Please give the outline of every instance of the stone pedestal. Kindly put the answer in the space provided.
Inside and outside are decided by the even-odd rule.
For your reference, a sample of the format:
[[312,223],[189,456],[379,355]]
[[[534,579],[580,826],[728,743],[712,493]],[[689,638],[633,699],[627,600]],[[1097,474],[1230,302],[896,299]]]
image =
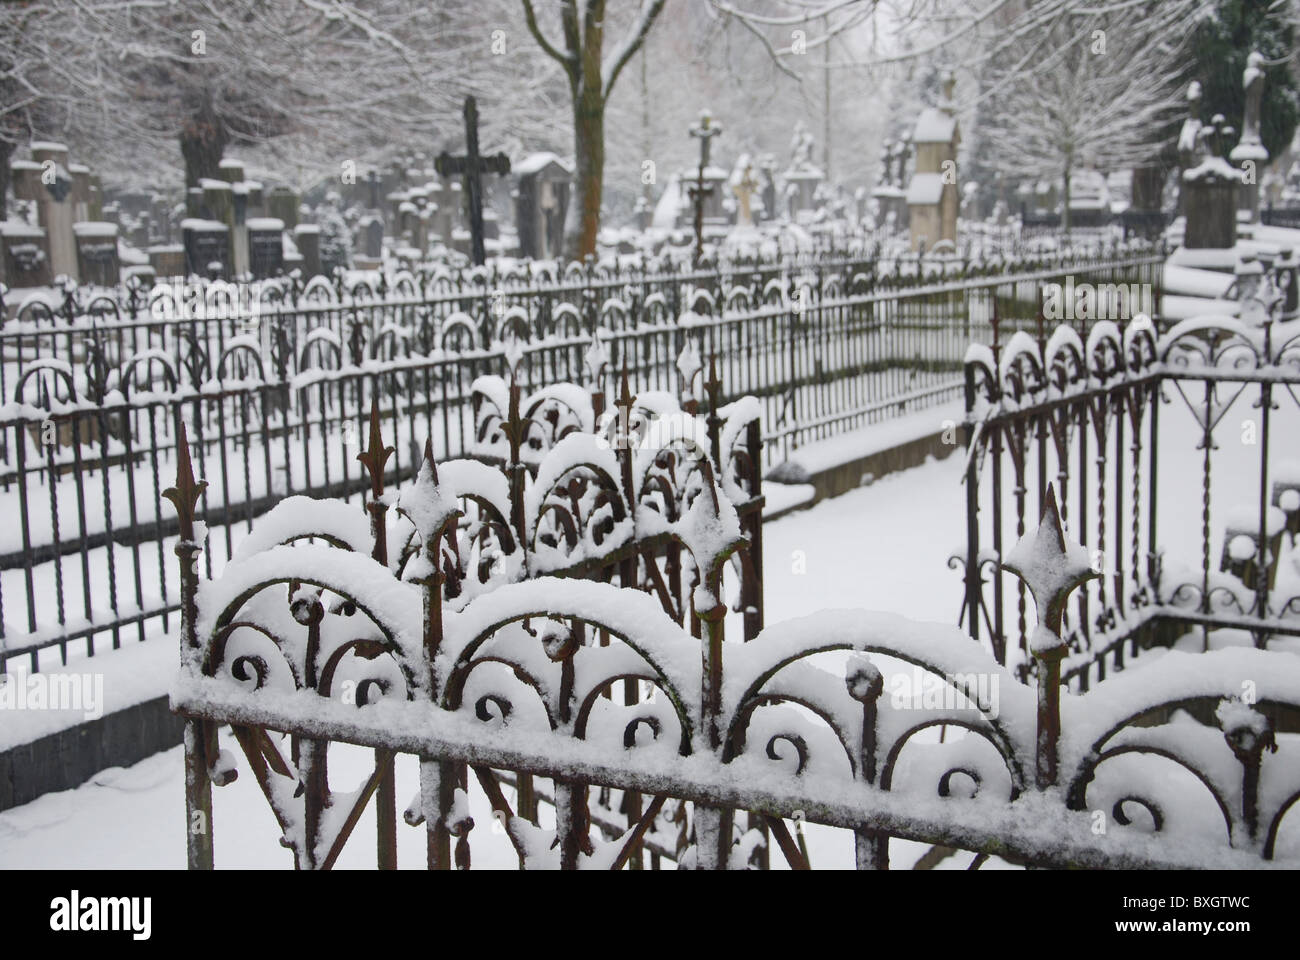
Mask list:
[[249,233],[247,225],[248,213],[248,191],[244,181],[232,184],[233,220],[231,227],[232,260],[234,272],[238,276],[243,276],[250,272]]
[[382,221],[376,216],[371,215],[363,218],[360,224],[360,245],[362,255],[368,259],[379,259],[382,255],[382,245],[384,230]]
[[201,277],[228,279],[231,271],[229,240],[229,230],[226,224],[212,220],[188,219],[181,224],[185,257],[185,271],[187,275],[196,275]]
[[233,184],[241,182],[245,180],[245,168],[243,162],[235,159],[227,159],[221,161],[219,165],[218,177],[227,182]]
[[72,196],[75,223],[86,222],[90,220],[91,180],[90,168],[83,164],[69,163],[68,168],[73,181]]
[[274,218],[253,218],[246,222],[249,241],[250,271],[254,279],[264,279],[280,275],[283,267],[283,222]]
[[23,201],[35,202],[39,199],[41,186],[40,181],[41,165],[33,161],[27,160],[15,160],[10,163],[11,182],[15,199]]
[[51,271],[47,237],[43,229],[15,222],[2,222],[0,226],[0,279],[9,287],[14,289],[49,286],[54,278]]
[[152,246],[148,250],[149,259],[156,276],[161,278],[184,277],[186,273],[186,264],[185,247],[180,244],[165,244]]
[[1237,207],[1240,184],[1240,174],[1222,158],[1213,156],[1207,158],[1198,166],[1185,172],[1183,178],[1186,213],[1185,247],[1189,249],[1224,249],[1236,246]]
[[273,187],[266,195],[266,207],[268,215],[283,222],[286,229],[293,230],[299,223],[299,213],[300,199],[296,192],[286,187]]
[[110,287],[118,283],[120,276],[120,267],[117,242],[118,228],[115,224],[104,222],[79,222],[73,226],[76,237],[80,277],[82,283]]
[[[37,181],[40,186],[37,201],[39,221],[46,234],[48,244],[50,269],[54,276],[65,275],[74,280],[79,279],[75,236],[72,227],[76,219],[72,177],[67,168],[68,152],[66,145],[51,143],[32,143],[32,158],[41,168]],[[47,169],[53,173],[52,178],[46,175]]]
[[294,230],[296,246],[302,259],[301,269],[304,280],[323,273],[321,260],[320,245],[320,227],[315,224],[299,224]]

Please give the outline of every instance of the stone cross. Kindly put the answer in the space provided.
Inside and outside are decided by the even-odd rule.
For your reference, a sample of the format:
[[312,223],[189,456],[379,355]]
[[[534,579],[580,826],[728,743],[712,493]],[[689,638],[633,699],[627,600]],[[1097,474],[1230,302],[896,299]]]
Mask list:
[[752,227],[754,223],[752,213],[752,197],[759,187],[760,183],[754,173],[752,163],[746,163],[737,182],[732,187],[738,201],[737,214],[737,226],[744,227]]
[[710,140],[721,133],[722,129],[719,125],[713,124],[710,112],[706,109],[701,111],[698,123],[689,130],[690,135],[700,140],[700,157],[696,183],[688,185],[694,208],[694,227],[696,238],[694,261],[697,265],[702,252],[703,206],[705,197],[712,192],[712,186],[704,184],[704,172],[709,163]]
[[462,175],[468,201],[472,244],[472,259],[475,264],[482,265],[485,261],[485,256],[482,199],[482,173],[489,172],[504,175],[510,173],[510,161],[504,153],[483,157],[479,155],[477,105],[474,97],[470,96],[465,99],[464,111],[467,151],[465,156],[452,156],[444,151],[435,160],[435,169],[439,175],[444,177]]

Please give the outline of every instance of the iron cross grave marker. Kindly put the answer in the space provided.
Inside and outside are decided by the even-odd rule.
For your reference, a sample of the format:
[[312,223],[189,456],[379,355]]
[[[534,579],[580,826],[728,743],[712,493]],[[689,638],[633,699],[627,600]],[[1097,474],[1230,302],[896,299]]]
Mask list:
[[445,177],[459,175],[463,177],[465,193],[468,199],[472,244],[472,260],[479,266],[485,262],[484,234],[482,208],[482,173],[488,172],[504,175],[510,172],[510,161],[504,153],[486,157],[480,156],[478,142],[478,116],[475,98],[471,96],[465,99],[464,111],[467,151],[465,156],[453,156],[444,151],[436,159],[435,168],[439,175]]

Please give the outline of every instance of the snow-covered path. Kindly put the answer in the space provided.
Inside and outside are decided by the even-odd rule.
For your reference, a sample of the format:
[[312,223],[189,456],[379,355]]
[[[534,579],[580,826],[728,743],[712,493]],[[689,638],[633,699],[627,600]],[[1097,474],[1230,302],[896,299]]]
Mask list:
[[[960,574],[948,570],[945,562],[963,531],[960,456],[884,478],[870,486],[776,521],[765,529],[766,610],[768,623],[830,607],[886,608],[914,618],[953,622],[960,603]],[[84,785],[0,814],[0,867],[183,867],[185,858],[181,748],[174,748],[127,769],[106,770]],[[214,793],[217,863],[223,867],[290,868],[292,856],[278,845],[278,830],[252,776],[245,776]],[[473,841],[475,865],[514,868],[518,864],[505,836],[493,833],[490,812],[477,790],[471,792],[476,828]],[[808,836],[811,860],[818,867],[851,867],[852,842],[847,832],[812,827]],[[340,859],[341,867],[369,868],[374,866],[374,817],[368,810]],[[366,750],[336,747],[331,752],[331,774],[344,784],[363,776],[372,754]],[[424,865],[424,831],[399,824],[399,863],[413,868]],[[400,808],[416,793],[418,772],[414,757],[398,758],[397,795]],[[909,865],[924,848],[895,841],[892,853],[900,865]],[[238,755],[234,740],[222,743]],[[543,805],[543,824],[551,812]]]

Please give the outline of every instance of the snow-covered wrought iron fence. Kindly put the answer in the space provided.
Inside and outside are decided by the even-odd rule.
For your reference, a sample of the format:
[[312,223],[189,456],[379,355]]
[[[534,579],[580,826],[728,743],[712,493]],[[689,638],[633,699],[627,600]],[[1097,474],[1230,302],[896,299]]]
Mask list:
[[1300,449],[1300,323],[1264,321],[1256,326],[1227,317],[1193,317],[1159,334],[1148,317],[1141,316],[1123,326],[1108,321],[1096,324],[1085,339],[1063,326],[1043,340],[1018,331],[1003,347],[972,346],[966,361],[967,544],[952,564],[966,571],[962,619],[972,637],[985,639],[998,661],[1024,671],[1032,664],[1033,617],[1024,589],[997,571],[1007,546],[1021,534],[1055,484],[1070,533],[1085,545],[1100,576],[1066,610],[1066,680],[1084,690],[1153,647],[1204,650],[1241,643],[1261,649],[1295,650],[1300,630]]
[[[170,497],[178,513],[183,617],[173,707],[185,717],[186,827],[190,868],[215,867],[226,836],[246,825],[223,822],[212,791],[250,772],[270,805],[296,868],[333,867],[369,805],[375,807],[377,866],[399,866],[394,771],[398,758],[418,760],[419,784],[403,820],[425,831],[425,864],[436,870],[491,863],[531,868],[764,867],[773,842],[794,869],[811,865],[796,836],[805,823],[844,828],[858,869],[888,869],[893,839],[970,850],[975,868],[995,856],[1011,863],[1096,868],[1258,866],[1262,859],[1289,862],[1295,845],[1287,815],[1300,797],[1299,745],[1274,733],[1268,711],[1300,706],[1300,658],[1251,648],[1178,656],[1157,677],[1117,676],[1078,697],[1062,690],[1062,616],[1070,592],[1095,576],[1087,551],[1064,536],[1054,496],[1005,564],[1024,580],[1042,616],[1029,648],[1039,667],[1028,686],[958,629],[863,611],[829,611],[761,629],[761,595],[737,604],[760,613],[737,640],[728,630],[728,564],[758,542],[755,403],[741,403],[706,420],[624,390],[606,429],[590,433],[571,421],[573,390],[548,395],[536,474],[527,476],[522,391],[507,388],[505,419],[484,399],[483,439],[510,449],[502,472],[472,461],[425,462],[418,481],[394,499],[374,488],[368,518],[353,506],[325,501],[287,502],[254,527],[255,538],[215,581],[199,577],[201,488],[184,456]],[[344,783],[330,762],[347,745],[375,751],[358,782]],[[1149,724],[1153,713],[1205,706],[1214,714],[1213,728]],[[1150,766],[1169,761],[1184,766],[1200,795]],[[367,460],[377,470],[387,456],[376,415]],[[228,723],[243,759],[220,747],[220,729]],[[539,800],[554,806],[554,821],[538,816]]]

